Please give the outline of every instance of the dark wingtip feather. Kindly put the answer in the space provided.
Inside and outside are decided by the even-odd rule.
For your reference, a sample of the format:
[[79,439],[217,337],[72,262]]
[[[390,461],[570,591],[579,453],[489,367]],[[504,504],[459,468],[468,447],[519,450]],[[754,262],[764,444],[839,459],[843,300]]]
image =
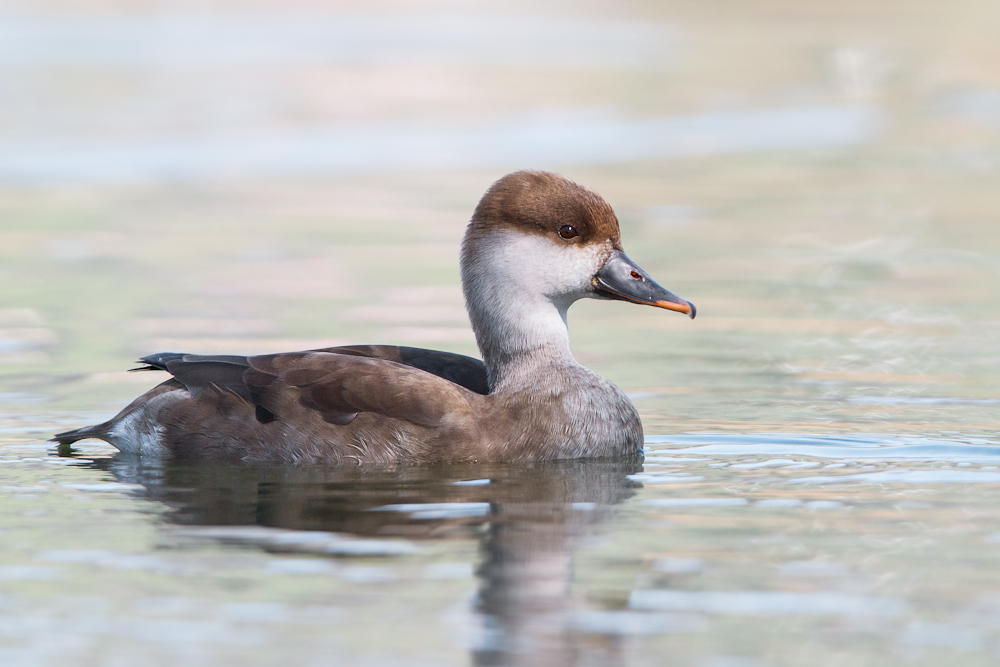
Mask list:
[[172,361],[179,359],[187,355],[184,353],[157,353],[140,358],[136,363],[144,365],[130,370],[137,371],[157,370],[164,371],[168,371],[167,365]]

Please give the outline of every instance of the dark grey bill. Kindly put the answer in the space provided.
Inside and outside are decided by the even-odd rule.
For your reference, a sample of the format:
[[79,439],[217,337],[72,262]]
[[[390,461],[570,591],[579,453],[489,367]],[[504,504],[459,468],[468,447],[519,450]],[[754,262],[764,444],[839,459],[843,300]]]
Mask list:
[[687,314],[694,320],[697,311],[694,305],[660,286],[646,272],[620,251],[616,250],[592,280],[594,292],[603,297],[659,307]]

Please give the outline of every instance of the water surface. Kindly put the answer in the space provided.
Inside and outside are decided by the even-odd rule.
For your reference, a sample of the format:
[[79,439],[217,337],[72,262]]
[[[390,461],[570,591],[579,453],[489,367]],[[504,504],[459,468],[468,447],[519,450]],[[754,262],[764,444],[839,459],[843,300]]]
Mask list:
[[724,658],[766,659],[766,664],[829,664],[830,656],[870,665],[886,660],[930,663],[957,654],[964,664],[992,664],[998,639],[995,563],[1000,537],[998,455],[980,459],[969,450],[986,444],[930,443],[939,453],[914,457],[909,438],[850,438],[851,458],[844,458],[843,443],[807,436],[801,453],[782,436],[731,437],[703,434],[649,447],[644,461],[559,462],[529,466],[475,465],[378,470],[258,466],[140,459],[113,454],[108,446],[82,446],[77,457],[62,458],[25,446],[4,447],[5,546],[3,620],[8,664],[34,664],[108,654],[145,665],[202,657],[216,663],[263,663],[289,651],[300,661],[363,660],[378,664],[650,664],[705,664]]

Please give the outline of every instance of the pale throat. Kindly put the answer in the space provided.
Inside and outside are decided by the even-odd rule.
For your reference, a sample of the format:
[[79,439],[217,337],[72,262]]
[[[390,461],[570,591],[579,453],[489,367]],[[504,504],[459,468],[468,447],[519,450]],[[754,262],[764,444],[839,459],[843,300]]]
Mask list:
[[547,368],[579,366],[570,351],[566,312],[573,302],[588,295],[589,282],[601,263],[602,248],[559,247],[545,237],[501,230],[479,239],[463,255],[462,275],[468,313],[488,370],[491,391],[515,386],[524,382],[537,383],[544,378]]

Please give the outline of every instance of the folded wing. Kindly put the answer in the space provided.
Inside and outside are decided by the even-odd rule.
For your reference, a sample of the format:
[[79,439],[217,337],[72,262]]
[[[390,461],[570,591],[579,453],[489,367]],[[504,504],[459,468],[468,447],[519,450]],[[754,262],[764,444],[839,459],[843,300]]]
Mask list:
[[138,370],[166,370],[197,399],[207,390],[232,393],[253,406],[257,421],[266,424],[303,409],[313,412],[329,424],[347,426],[361,413],[371,413],[425,427],[438,427],[448,418],[458,418],[469,410],[469,401],[486,389],[486,370],[480,361],[460,355],[419,349],[384,346],[354,346],[339,348],[249,357],[225,355],[192,355],[173,353],[151,355],[140,360],[146,365]]

